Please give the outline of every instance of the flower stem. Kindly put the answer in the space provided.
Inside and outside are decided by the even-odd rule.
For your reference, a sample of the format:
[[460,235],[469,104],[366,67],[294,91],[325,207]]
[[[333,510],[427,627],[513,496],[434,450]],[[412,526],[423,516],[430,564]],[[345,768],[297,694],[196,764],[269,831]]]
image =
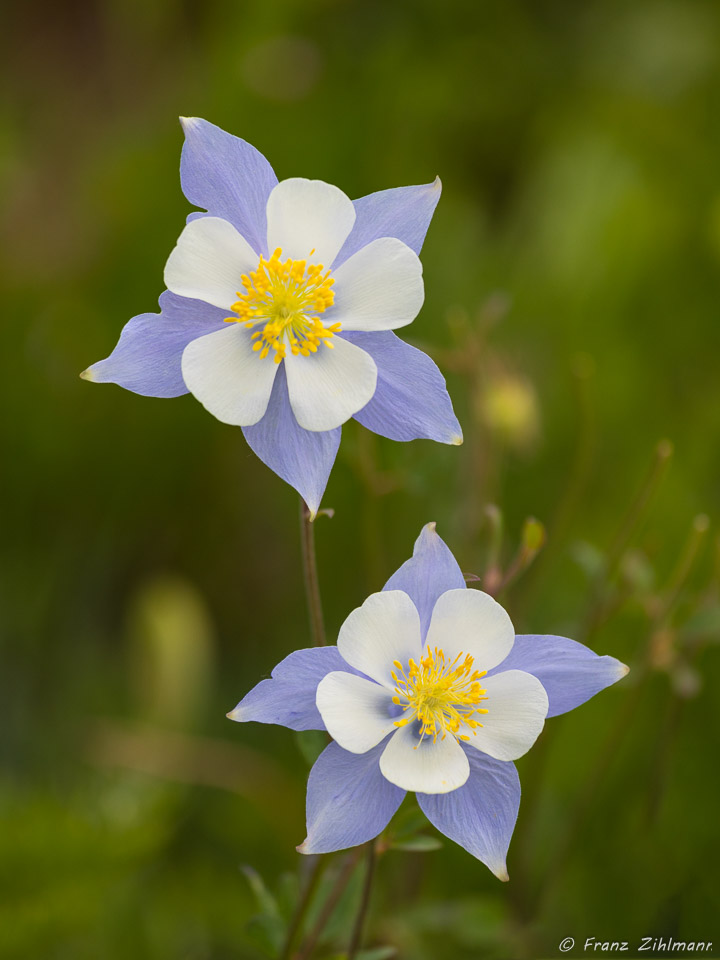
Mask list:
[[309,510],[301,498],[300,505],[301,547],[304,581],[309,613],[311,633],[314,646],[325,646],[325,632],[317,569],[314,532],[314,525],[311,521]]
[[608,551],[603,568],[591,588],[587,615],[581,629],[580,639],[587,643],[604,621],[607,613],[604,591],[615,575],[633,535],[643,519],[668,465],[673,453],[672,444],[667,440],[662,440],[657,444],[651,467],[639,492],[633,501]]
[[291,960],[294,941],[305,917],[323,871],[327,863],[327,858],[318,854],[315,860],[289,925],[282,951],[280,955],[280,960]]
[[633,534],[643,518],[665,472],[673,453],[673,445],[669,440],[665,439],[658,442],[655,449],[653,459],[646,480],[632,504],[608,552],[607,564],[611,574],[620,562],[627,546]]
[[664,591],[664,597],[656,617],[660,626],[669,621],[680,597],[683,588],[692,570],[700,549],[710,526],[709,518],[704,514],[700,514],[693,519],[691,527],[686,543],[672,572],[667,586]]
[[366,870],[361,899],[353,928],[351,939],[347,955],[347,960],[354,960],[361,943],[364,924],[369,904],[376,859],[376,853],[375,840],[370,840],[367,845],[366,864]]
[[359,858],[359,851],[347,858],[343,869],[321,911],[316,922],[301,949],[295,956],[295,960],[308,960],[311,956],[314,949],[323,931],[344,893]]

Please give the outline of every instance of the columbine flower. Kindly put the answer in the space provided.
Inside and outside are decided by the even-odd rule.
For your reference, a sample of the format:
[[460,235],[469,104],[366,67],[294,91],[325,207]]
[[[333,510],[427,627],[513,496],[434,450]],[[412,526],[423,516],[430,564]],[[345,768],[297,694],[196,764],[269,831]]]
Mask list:
[[337,646],[296,651],[286,658],[227,715],[233,720],[282,724],[295,730],[326,729],[333,738],[310,771],[307,800],[307,838],[298,850],[310,854],[329,852],[370,841],[385,828],[408,791],[415,791],[421,808],[436,828],[486,864],[497,877],[507,880],[506,855],[518,812],[521,788],[513,761],[525,753],[540,734],[546,717],[568,712],[625,675],[629,669],[611,656],[599,656],[577,642],[557,636],[516,636],[508,614],[490,595],[466,587],[462,573],[446,545],[428,523],[417,540],[413,556],[389,580],[382,592],[371,595],[341,626]]
[[352,202],[340,189],[322,181],[295,178],[279,182],[267,160],[253,146],[201,119],[183,119],[186,138],[181,161],[181,184],[188,199],[208,212],[191,214],[165,269],[166,292],[160,297],[160,314],[141,314],[127,324],[113,353],[83,373],[88,381],[116,383],[143,396],[173,397],[190,392],[220,421],[241,427],[250,446],[267,465],[302,494],[313,514],[317,509],[339,446],[341,425],[352,416],[368,428],[395,441],[427,438],[454,445],[463,441],[440,371],[427,356],[390,332],[413,321],[424,300],[422,269],[418,255],[440,194],[440,183],[385,190]]

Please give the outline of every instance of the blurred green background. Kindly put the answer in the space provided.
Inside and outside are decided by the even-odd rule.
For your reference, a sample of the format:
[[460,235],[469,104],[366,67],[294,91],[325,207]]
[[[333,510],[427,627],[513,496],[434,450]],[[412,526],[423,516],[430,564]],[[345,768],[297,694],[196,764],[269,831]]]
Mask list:
[[[6,7],[0,63],[3,79],[0,163],[3,303],[0,636],[3,647],[0,804],[0,956],[52,960],[253,960],[270,954],[296,895],[307,764],[294,734],[281,728],[229,724],[223,714],[289,650],[310,644],[300,567],[297,496],[249,452],[239,431],[212,420],[192,397],[158,401],[78,380],[79,371],[110,352],[127,318],[155,308],[165,261],[190,209],[179,187],[180,114],[202,116],[257,145],[282,177],[307,176],[335,182],[351,196],[442,176],[445,189],[424,249],[427,305],[404,337],[430,351],[445,372],[467,440],[462,448],[386,442],[349,423],[324,502],[336,516],[317,520],[318,561],[328,634],[407,557],[423,523],[433,519],[465,570],[498,583],[512,565],[528,515],[544,522],[548,541],[533,564],[500,592],[519,630],[571,635],[632,665],[630,677],[571,714],[548,722],[538,747],[518,763],[524,793],[505,886],[450,841],[432,853],[388,851],[380,861],[365,941],[411,959],[556,957],[562,938],[610,940],[637,942],[647,936],[720,942],[718,888],[719,493],[720,5],[692,0],[516,0],[233,2],[229,0],[43,0]],[[356,877],[319,951],[340,957],[358,893]],[[338,854],[325,875],[330,885],[344,861]]]

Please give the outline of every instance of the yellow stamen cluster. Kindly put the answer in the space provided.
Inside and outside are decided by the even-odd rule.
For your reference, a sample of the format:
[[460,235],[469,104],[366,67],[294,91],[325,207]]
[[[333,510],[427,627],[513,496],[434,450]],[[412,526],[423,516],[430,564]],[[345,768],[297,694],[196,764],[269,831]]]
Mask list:
[[475,716],[487,713],[487,709],[478,705],[488,699],[479,681],[487,672],[473,669],[474,660],[472,655],[459,653],[451,663],[447,663],[443,650],[436,647],[428,651],[418,664],[410,658],[407,673],[399,661],[394,661],[395,671],[390,672],[397,687],[392,701],[409,712],[401,720],[395,721],[395,726],[401,727],[416,719],[421,723],[421,739],[426,736],[444,740],[448,732],[462,740],[470,740],[469,736],[458,732],[463,724],[471,731],[482,725]]
[[282,250],[278,247],[269,259],[261,256],[257,269],[242,277],[244,292],[238,292],[239,300],[231,307],[237,317],[227,318],[227,322],[242,322],[249,329],[263,323],[263,328],[252,333],[253,349],[264,359],[272,348],[275,352],[274,361],[279,364],[285,356],[288,344],[292,354],[306,356],[317,351],[320,342],[332,349],[332,336],[340,330],[340,322],[325,327],[317,316],[333,304],[335,295],[332,290],[333,280],[322,264],[309,264],[304,260],[281,259]]

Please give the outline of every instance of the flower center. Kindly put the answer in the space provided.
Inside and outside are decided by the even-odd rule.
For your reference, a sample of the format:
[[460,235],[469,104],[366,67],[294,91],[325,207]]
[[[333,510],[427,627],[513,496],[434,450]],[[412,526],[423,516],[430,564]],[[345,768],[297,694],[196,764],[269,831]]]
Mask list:
[[469,736],[458,732],[463,724],[471,731],[482,725],[476,717],[489,711],[478,705],[489,698],[479,682],[486,672],[473,670],[474,658],[460,652],[452,662],[448,663],[442,650],[437,647],[428,651],[418,664],[410,658],[407,673],[399,661],[393,661],[397,671],[391,674],[396,684],[394,703],[403,707],[409,714],[394,723],[398,728],[416,719],[421,723],[421,739],[430,735],[435,743],[439,736],[442,741],[448,732],[463,740],[470,740]]
[[257,269],[242,277],[244,292],[237,291],[239,299],[231,308],[237,317],[227,318],[226,322],[243,322],[248,329],[263,324],[251,335],[254,341],[253,350],[265,359],[271,349],[275,351],[274,362],[281,363],[289,344],[292,354],[306,356],[317,351],[318,345],[323,341],[328,348],[334,347],[330,339],[340,330],[340,322],[325,327],[317,316],[334,303],[333,280],[321,264],[309,264],[304,260],[281,259],[282,249],[278,247],[268,260],[261,256]]

